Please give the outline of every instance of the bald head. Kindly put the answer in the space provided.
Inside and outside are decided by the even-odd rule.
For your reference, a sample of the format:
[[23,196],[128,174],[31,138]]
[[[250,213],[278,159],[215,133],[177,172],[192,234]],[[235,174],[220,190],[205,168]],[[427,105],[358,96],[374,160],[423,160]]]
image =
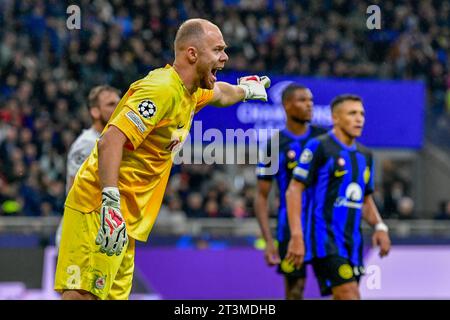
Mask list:
[[222,70],[226,61],[229,59],[225,51],[226,46],[221,32],[219,28],[208,20],[202,19],[189,19],[180,26],[177,32],[174,43],[175,59],[173,65],[175,69],[183,80],[188,90],[194,92],[198,87],[212,90],[217,79],[216,76],[217,70]]
[[196,19],[190,19],[181,24],[176,34],[174,44],[175,52],[180,51],[185,49],[190,46],[194,46],[199,47],[202,43],[202,41],[209,31],[213,30],[220,32],[219,28],[208,20],[198,18]]

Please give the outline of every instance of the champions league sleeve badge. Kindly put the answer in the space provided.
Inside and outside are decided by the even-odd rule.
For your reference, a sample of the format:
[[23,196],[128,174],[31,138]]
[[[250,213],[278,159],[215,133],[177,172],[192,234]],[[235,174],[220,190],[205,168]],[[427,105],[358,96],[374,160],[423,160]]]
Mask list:
[[156,111],[156,105],[150,100],[144,100],[139,104],[138,109],[139,113],[143,118],[148,119],[155,115]]

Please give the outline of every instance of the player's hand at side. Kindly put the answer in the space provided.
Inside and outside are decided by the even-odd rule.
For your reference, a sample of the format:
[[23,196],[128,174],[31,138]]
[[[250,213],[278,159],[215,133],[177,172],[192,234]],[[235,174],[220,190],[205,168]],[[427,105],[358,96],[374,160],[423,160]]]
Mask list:
[[372,237],[372,244],[374,247],[378,245],[380,249],[379,254],[380,258],[381,257],[387,256],[390,250],[391,246],[391,242],[389,237],[388,232],[382,231],[375,231]]
[[120,255],[124,246],[127,243],[128,239],[125,222],[120,211],[120,194],[117,188],[111,187],[105,187],[102,192],[102,203],[100,215],[100,227],[95,241],[97,245],[100,245],[100,252],[105,253],[109,256],[115,255]]
[[295,268],[299,269],[302,265],[305,253],[305,249],[303,239],[303,235],[298,235],[300,236],[291,236],[291,238],[288,244],[287,254],[286,255],[285,260],[293,264]]
[[267,264],[270,266],[276,265],[280,263],[281,262],[278,251],[275,247],[272,240],[266,244],[266,247],[264,256]]
[[238,79],[238,86],[244,90],[245,94],[244,101],[249,100],[261,100],[267,103],[267,95],[266,88],[269,88],[271,83],[269,77],[265,76],[260,77],[256,75],[251,75],[253,76],[248,76],[242,77]]

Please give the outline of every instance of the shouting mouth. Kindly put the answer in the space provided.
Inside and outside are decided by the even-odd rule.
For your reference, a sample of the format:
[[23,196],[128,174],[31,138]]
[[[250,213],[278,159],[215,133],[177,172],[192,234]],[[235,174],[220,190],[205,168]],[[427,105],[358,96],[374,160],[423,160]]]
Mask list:
[[213,68],[211,71],[211,73],[213,77],[214,81],[217,81],[217,71],[221,71],[222,69],[222,67],[216,67],[218,68]]

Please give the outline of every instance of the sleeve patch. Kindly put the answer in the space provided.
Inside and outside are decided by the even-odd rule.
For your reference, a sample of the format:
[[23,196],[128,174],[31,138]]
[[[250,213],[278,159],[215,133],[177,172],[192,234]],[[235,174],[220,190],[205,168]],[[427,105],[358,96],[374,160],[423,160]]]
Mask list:
[[313,154],[311,150],[307,148],[306,150],[305,148],[300,157],[300,163],[305,164],[310,163],[313,158]]
[[[144,133],[147,129],[147,128],[138,115],[137,115],[132,111],[130,111],[126,113],[127,118],[138,128],[141,133]],[[155,109],[156,111],[156,108]]]
[[152,101],[147,99],[140,102],[139,106],[138,104],[138,109],[139,113],[143,118],[148,119],[152,117],[156,114],[156,106]]
[[307,178],[309,171],[304,169],[300,167],[296,167],[293,171],[293,174],[303,178]]

